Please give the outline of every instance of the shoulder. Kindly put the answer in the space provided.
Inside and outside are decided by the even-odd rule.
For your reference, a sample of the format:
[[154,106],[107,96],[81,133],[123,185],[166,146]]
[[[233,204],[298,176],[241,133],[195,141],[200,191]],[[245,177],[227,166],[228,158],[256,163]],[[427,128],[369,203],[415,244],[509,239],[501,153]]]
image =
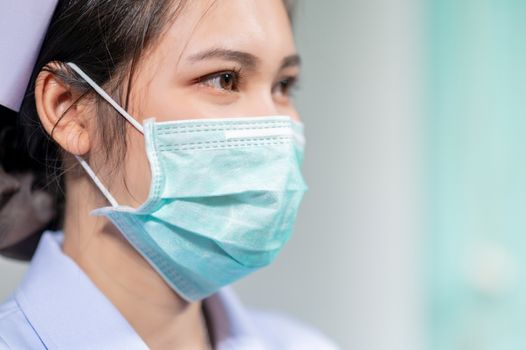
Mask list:
[[248,310],[251,319],[256,328],[257,332],[261,335],[270,348],[288,350],[296,349],[309,350],[339,350],[340,348],[320,331],[289,316],[278,312],[273,312],[257,310]]
[[15,299],[12,297],[0,305],[0,350],[13,349],[36,349],[44,347],[38,336],[34,331]]

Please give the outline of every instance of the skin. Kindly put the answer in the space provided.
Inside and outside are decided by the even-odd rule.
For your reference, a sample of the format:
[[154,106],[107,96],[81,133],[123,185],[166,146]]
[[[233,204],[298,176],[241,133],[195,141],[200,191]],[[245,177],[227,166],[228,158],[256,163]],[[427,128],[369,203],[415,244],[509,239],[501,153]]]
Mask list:
[[[143,57],[133,83],[129,113],[142,124],[145,119],[153,116],[159,121],[205,118],[287,115],[298,121],[298,115],[289,96],[289,87],[300,72],[290,23],[282,0],[192,0],[175,21],[169,25],[165,33]],[[147,198],[150,184],[150,170],[145,151],[143,135],[129,125],[127,131],[128,146],[125,159],[120,162],[118,172],[113,172],[103,160],[103,147],[97,137],[97,126],[92,99],[85,99],[68,110],[79,95],[50,72],[42,71],[38,77],[35,93],[38,113],[45,129],[66,152],[64,163],[68,171],[65,178],[66,200],[63,252],[71,257],[117,308],[148,346],[153,349],[207,349],[207,330],[202,318],[201,302],[187,303],[174,292],[145,260],[136,252],[106,218],[89,216],[90,210],[109,205],[86,174],[79,168],[71,155],[78,155],[88,159],[91,166],[120,204],[137,207]],[[241,70],[239,82],[235,79],[233,70]]]

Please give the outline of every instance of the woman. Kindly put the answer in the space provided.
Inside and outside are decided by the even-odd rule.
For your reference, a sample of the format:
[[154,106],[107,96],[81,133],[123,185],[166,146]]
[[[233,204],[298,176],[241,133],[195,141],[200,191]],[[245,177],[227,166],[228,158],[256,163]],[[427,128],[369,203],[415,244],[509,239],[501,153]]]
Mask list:
[[25,349],[334,349],[333,345],[318,333],[282,316],[245,311],[228,285],[272,262],[289,237],[305,187],[299,168],[302,158],[302,127],[289,95],[299,75],[299,61],[291,33],[289,5],[280,0],[204,0],[200,1],[166,0],[72,0],[58,2],[17,120],[24,145],[29,146],[39,184],[58,183],[57,190],[48,190],[55,195],[58,231],[43,233],[26,277],[14,294],[0,309],[0,348]]

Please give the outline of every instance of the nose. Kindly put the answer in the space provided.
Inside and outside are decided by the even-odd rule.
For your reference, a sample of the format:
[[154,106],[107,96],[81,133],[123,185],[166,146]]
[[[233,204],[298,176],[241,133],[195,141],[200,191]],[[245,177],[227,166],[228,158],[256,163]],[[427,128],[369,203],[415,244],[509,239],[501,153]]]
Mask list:
[[243,109],[246,111],[250,111],[249,115],[258,116],[289,116],[293,120],[297,122],[301,122],[298,112],[292,104],[283,105],[276,102],[270,92],[265,91],[263,92],[255,93],[250,96],[248,96],[244,104]]

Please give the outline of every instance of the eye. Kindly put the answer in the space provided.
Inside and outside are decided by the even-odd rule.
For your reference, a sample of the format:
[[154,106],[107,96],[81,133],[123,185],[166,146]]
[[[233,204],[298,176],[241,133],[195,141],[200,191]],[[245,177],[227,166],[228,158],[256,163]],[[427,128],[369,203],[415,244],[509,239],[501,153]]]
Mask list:
[[199,79],[199,83],[220,90],[231,92],[235,92],[239,91],[239,72],[233,71],[226,71],[224,72],[216,73],[203,77]]
[[296,77],[290,76],[292,77],[287,77],[279,81],[275,86],[272,93],[276,93],[282,96],[288,97],[292,95],[293,90],[297,88],[298,82],[298,78]]

